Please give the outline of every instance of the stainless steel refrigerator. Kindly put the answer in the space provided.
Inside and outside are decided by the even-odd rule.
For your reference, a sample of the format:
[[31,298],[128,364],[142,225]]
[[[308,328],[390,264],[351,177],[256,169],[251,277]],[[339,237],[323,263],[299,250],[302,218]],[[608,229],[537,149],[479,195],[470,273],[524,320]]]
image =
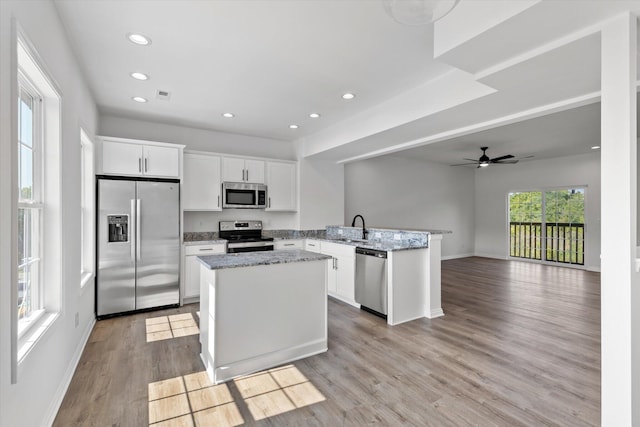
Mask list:
[[141,180],[113,179],[102,176],[97,180],[97,246],[96,313],[98,318],[126,312],[179,304],[179,259],[180,255],[179,222],[179,180]]

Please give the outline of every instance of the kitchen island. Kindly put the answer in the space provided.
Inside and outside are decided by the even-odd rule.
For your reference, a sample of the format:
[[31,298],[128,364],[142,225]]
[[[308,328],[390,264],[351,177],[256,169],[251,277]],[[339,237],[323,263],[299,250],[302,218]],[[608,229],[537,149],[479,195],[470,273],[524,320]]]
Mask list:
[[327,278],[328,264],[331,257],[302,250],[273,251],[215,255],[197,257],[201,264],[200,281],[200,328],[201,356],[207,372],[212,381],[217,384],[239,376],[248,374],[327,351]]

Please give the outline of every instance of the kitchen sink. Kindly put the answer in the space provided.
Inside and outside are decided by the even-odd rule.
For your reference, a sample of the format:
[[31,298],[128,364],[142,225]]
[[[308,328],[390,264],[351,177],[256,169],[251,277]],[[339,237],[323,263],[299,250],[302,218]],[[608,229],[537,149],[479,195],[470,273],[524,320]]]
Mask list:
[[343,238],[332,238],[329,240],[332,240],[344,242],[349,243],[353,242],[356,243],[361,243],[366,242],[369,240],[361,239]]

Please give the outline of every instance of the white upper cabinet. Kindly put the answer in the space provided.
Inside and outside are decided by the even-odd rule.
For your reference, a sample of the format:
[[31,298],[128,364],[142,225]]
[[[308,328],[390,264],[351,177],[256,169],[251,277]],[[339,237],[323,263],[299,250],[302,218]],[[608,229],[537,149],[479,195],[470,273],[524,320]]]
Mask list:
[[271,211],[296,211],[297,209],[296,163],[280,162],[272,162],[270,161],[266,163],[267,176],[266,180],[268,195],[267,206],[266,210]]
[[197,211],[220,211],[222,206],[221,195],[221,157],[207,154],[193,153],[185,152],[184,159],[182,189],[182,206],[184,210]]
[[222,181],[225,182],[236,182],[259,183],[265,183],[265,162],[261,160],[248,159],[233,157],[224,157],[222,169],[223,170]]
[[180,178],[182,150],[184,146],[180,145],[130,140],[102,138],[102,173],[110,175],[123,175]]

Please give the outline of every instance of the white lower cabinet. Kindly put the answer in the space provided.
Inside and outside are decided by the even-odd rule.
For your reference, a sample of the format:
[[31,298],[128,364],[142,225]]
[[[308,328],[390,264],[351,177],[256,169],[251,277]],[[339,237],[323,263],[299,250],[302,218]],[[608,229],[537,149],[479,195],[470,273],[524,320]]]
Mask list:
[[197,260],[197,256],[203,256],[217,254],[222,254],[226,253],[226,246],[223,242],[219,244],[191,245],[185,245],[183,253],[183,277],[181,293],[182,304],[186,303],[197,302],[200,296],[200,269],[201,263]]
[[330,295],[349,304],[357,307],[358,305],[355,301],[355,247],[346,245],[333,243],[322,241],[320,244],[320,253],[334,257],[332,261],[329,265],[328,278],[328,291]]
[[304,245],[304,250],[311,251],[309,252],[321,253],[321,245],[320,241],[316,240],[306,239]]
[[304,245],[303,240],[297,239],[288,239],[286,240],[274,241],[274,250],[287,250],[300,249],[304,249]]

